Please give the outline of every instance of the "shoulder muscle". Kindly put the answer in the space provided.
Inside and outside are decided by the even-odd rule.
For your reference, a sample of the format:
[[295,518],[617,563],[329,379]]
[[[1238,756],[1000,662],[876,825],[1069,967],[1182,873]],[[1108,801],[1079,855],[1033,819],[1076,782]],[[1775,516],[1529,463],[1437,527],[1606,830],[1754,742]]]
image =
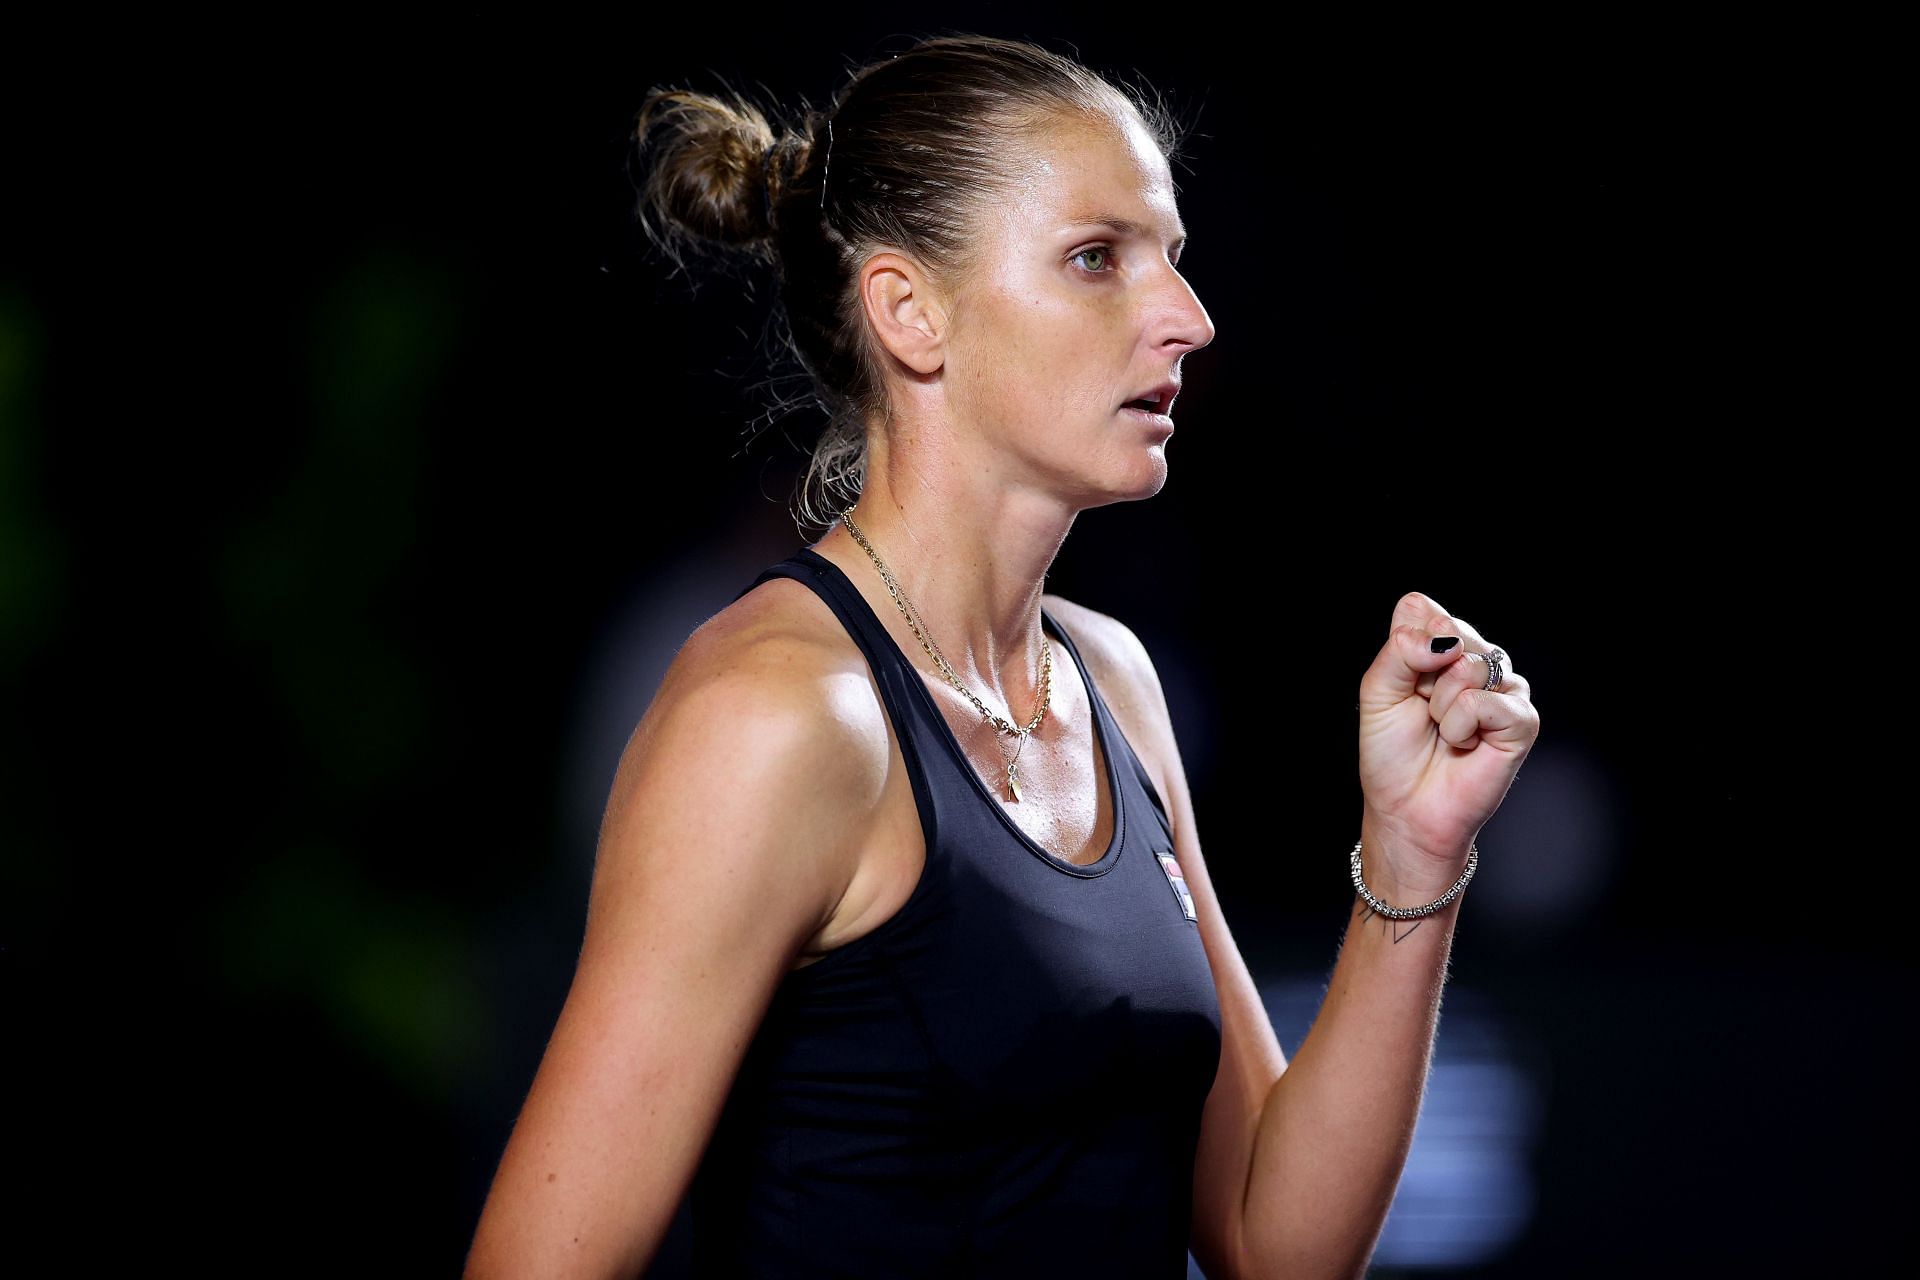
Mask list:
[[805,942],[827,920],[851,876],[864,812],[878,800],[887,766],[884,722],[875,748],[871,684],[817,633],[748,614],[711,620],[687,641],[622,754],[600,832],[583,944],[571,987],[495,1177],[468,1259],[468,1277],[522,1274],[639,1274],[658,1248],[710,1138],[739,1066],[777,989]]

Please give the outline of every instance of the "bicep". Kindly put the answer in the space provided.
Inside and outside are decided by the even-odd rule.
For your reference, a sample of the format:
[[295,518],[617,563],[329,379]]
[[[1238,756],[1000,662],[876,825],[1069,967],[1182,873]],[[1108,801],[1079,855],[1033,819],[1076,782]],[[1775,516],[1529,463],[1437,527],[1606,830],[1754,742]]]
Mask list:
[[731,676],[702,684],[645,719],[620,762],[601,832],[582,948],[571,987],[495,1178],[469,1263],[469,1275],[633,1274],[651,1258],[690,1182],[742,1059],[777,988],[804,943],[823,923],[846,884],[851,833],[846,800],[858,784],[859,752],[848,750],[844,729],[812,697],[769,695],[769,685]]

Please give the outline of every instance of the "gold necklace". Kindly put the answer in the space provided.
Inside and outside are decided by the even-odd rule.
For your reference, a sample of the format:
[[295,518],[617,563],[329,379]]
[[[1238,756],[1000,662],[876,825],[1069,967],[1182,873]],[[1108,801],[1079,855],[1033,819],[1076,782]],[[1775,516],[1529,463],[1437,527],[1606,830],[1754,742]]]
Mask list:
[[1021,800],[1016,763],[1028,737],[1043,721],[1050,705],[1052,651],[1043,627],[1040,666],[1037,678],[1041,688],[1040,704],[1029,724],[1022,728],[994,713],[960,681],[953,669],[931,640],[918,620],[917,609],[912,607],[890,571],[852,520],[853,505],[841,512],[841,522],[873,561],[890,593],[914,633],[947,680],[976,706],[986,720],[1001,732],[1014,736],[1019,744],[1011,758],[1006,758],[1006,778],[1012,800]]

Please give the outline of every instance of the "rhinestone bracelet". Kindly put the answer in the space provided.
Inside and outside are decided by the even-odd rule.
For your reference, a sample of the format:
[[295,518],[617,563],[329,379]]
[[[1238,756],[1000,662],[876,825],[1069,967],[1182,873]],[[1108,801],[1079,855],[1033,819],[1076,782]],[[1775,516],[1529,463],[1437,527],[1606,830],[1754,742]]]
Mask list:
[[1471,844],[1464,872],[1448,891],[1439,898],[1425,906],[1414,908],[1395,908],[1382,903],[1365,886],[1362,879],[1361,858],[1362,841],[1356,842],[1350,857],[1352,883],[1359,894],[1378,915],[1393,919],[1409,919],[1423,917],[1443,909],[1458,896],[1472,877],[1477,867],[1477,846]]

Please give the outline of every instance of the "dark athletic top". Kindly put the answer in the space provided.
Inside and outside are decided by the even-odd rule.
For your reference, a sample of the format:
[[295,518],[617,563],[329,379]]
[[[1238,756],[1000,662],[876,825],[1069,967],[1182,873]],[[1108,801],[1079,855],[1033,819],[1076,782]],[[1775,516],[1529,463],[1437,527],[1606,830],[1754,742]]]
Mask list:
[[691,1187],[694,1270],[701,1277],[1135,1277],[1180,1280],[1186,1275],[1192,1180],[1201,1112],[1217,1071],[1222,1036],[1217,995],[1159,794],[1094,685],[1074,641],[1044,609],[1043,624],[1064,643],[1088,688],[1116,806],[1112,844],[1098,861],[1081,867],[1052,855],[1024,833],[989,791],[910,662],[845,573],[809,547],[763,571],[734,598],[774,576],[792,576],[822,596],[866,655],[902,751],[926,837],[926,867],[904,907],[873,931],[786,975],[747,1052]]

